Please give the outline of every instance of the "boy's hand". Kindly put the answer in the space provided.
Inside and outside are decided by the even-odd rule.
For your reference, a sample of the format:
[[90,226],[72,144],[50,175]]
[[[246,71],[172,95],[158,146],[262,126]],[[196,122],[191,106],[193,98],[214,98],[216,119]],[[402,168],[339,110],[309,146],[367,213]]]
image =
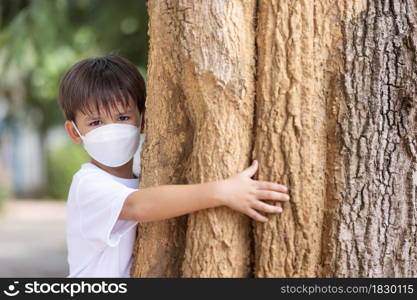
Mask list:
[[251,166],[239,173],[226,179],[217,182],[217,198],[221,204],[245,214],[254,219],[261,222],[267,222],[268,218],[259,213],[257,210],[267,213],[278,213],[282,212],[282,207],[267,204],[260,200],[267,200],[288,201],[290,198],[288,194],[288,188],[285,186],[277,183],[264,181],[259,181],[251,179],[258,169],[258,164],[257,160],[254,160]]

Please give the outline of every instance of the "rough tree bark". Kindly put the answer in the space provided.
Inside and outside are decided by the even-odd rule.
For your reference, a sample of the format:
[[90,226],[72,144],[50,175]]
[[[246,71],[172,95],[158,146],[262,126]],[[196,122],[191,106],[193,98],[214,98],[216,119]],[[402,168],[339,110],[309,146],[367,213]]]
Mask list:
[[346,22],[342,25],[344,59],[342,63],[342,70],[335,88],[335,94],[340,96],[333,98],[335,109],[333,117],[334,139],[329,145],[336,153],[327,164],[331,171],[329,175],[329,199],[332,203],[325,221],[328,230],[324,239],[325,244],[323,276],[352,277],[417,277],[417,203],[416,199],[417,177],[415,140],[416,136],[417,54],[416,1],[408,0],[402,1],[392,0],[390,1],[367,1],[362,11],[355,15],[343,15]]
[[258,54],[256,98],[256,129],[255,146],[253,156],[259,159],[260,164],[259,179],[283,182],[291,189],[291,203],[284,203],[284,214],[274,216],[269,223],[255,223],[255,250],[256,256],[255,277],[301,277],[314,276],[320,259],[322,216],[325,196],[326,136],[326,99],[323,89],[326,82],[323,78],[323,69],[329,54],[328,44],[332,37],[323,19],[324,11],[328,11],[332,5],[328,0],[319,5],[313,1],[265,1],[259,1],[257,35]]
[[[147,110],[147,139],[142,158],[144,162],[142,168],[141,187],[171,183],[198,183],[225,178],[245,168],[249,163],[254,110],[255,62],[255,49],[253,16],[255,11],[255,1],[234,2],[216,1],[173,1],[148,1],[149,16],[149,34],[152,38],[150,44]],[[249,221],[247,217],[225,208],[216,208],[197,212],[189,217],[187,226],[183,217],[160,222],[140,225],[138,230],[137,259],[132,271],[135,276],[167,276],[246,277],[250,271],[250,248]]]
[[225,208],[210,209],[165,221],[139,224],[132,276],[139,277],[387,277],[417,276],[417,236],[416,166],[417,150],[414,140],[416,136],[417,53],[416,4],[414,0],[337,1],[243,0],[224,1],[165,0],[148,2],[150,46],[147,89],[146,139],[142,156],[141,188],[161,184],[196,183],[225,178],[244,169],[256,157],[260,164],[256,179],[282,182],[290,187],[291,201],[284,204],[284,213],[271,217],[267,224],[254,222],[247,217]]

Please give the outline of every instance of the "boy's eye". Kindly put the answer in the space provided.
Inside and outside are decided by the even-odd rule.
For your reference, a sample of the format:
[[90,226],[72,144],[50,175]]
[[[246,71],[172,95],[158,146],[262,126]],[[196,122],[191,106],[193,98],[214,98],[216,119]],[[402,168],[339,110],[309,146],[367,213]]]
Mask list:
[[126,121],[130,119],[130,117],[128,116],[120,116],[119,119],[121,121]]
[[89,122],[89,126],[96,126],[100,124],[100,120],[95,120],[97,121],[94,121],[90,123]]

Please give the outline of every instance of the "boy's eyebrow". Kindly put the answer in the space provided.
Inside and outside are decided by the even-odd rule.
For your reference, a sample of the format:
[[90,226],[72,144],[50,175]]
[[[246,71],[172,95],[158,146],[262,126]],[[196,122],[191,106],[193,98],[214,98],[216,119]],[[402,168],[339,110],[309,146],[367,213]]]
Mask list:
[[[88,120],[93,120],[100,119],[100,115],[94,115],[92,116],[87,116],[83,119]],[[129,114],[127,113],[132,113],[134,109],[132,107],[132,109],[125,111],[120,112],[118,115]]]
[[87,116],[83,119],[88,120],[93,120],[101,118],[100,117],[100,115],[96,115],[92,116]]
[[119,115],[127,114],[132,112],[134,110],[132,109],[129,110],[120,112]]

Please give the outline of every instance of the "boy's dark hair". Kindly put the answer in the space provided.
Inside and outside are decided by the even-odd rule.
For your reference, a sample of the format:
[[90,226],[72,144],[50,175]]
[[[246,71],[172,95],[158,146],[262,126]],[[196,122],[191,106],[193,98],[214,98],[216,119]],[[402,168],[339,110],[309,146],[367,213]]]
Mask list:
[[72,66],[65,74],[61,80],[59,88],[59,104],[67,120],[75,120],[75,114],[78,109],[86,114],[87,112],[92,113],[99,110],[100,103],[108,114],[111,107],[118,109],[116,105],[119,100],[126,107],[129,103],[129,99],[133,99],[141,113],[145,111],[146,88],[144,79],[138,71],[135,65],[123,57],[112,55],[85,59]]

